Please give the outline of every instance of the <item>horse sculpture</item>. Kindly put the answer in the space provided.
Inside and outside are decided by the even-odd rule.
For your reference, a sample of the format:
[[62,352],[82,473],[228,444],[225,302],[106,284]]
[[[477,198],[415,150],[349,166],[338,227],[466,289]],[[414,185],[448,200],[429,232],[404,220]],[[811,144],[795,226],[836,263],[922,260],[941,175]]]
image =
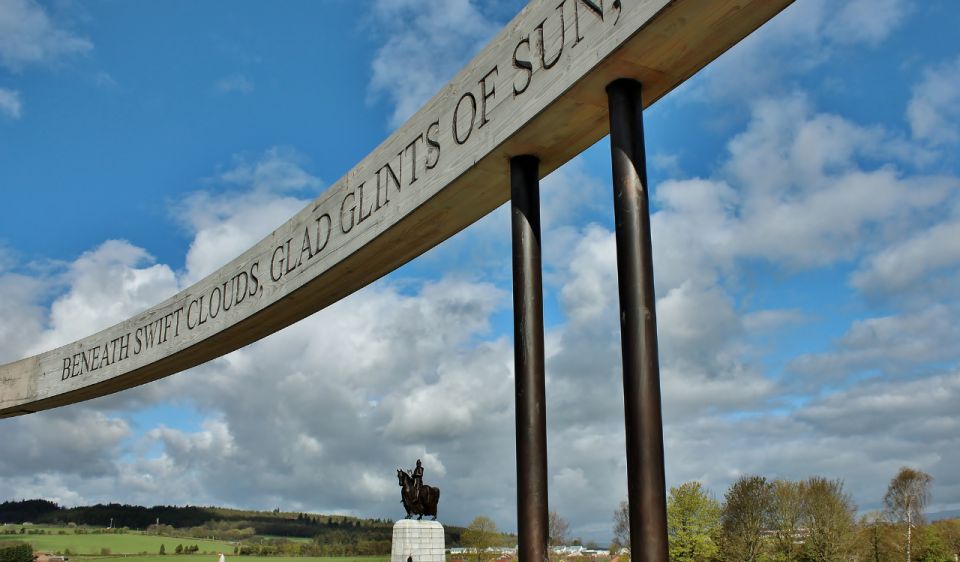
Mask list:
[[439,500],[440,492],[439,488],[426,485],[420,485],[418,491],[413,478],[408,472],[398,468],[397,472],[399,484],[402,488],[401,496],[403,505],[407,513],[406,518],[410,518],[414,515],[418,515],[418,521],[425,515],[432,516],[435,521],[437,517],[437,508]]

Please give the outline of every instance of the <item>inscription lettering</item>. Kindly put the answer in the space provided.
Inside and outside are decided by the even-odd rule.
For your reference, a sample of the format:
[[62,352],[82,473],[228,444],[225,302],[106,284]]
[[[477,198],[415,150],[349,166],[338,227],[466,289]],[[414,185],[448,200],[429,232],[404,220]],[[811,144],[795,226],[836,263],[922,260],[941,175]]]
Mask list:
[[409,152],[411,155],[410,160],[411,164],[410,168],[411,172],[411,177],[408,185],[411,185],[417,181],[417,168],[416,147],[418,142],[423,142],[424,135],[421,133],[404,149],[404,153]]
[[[376,190],[377,194],[376,198],[377,202],[376,211],[389,202],[389,183],[391,179],[396,187],[398,194],[401,190],[401,185],[399,177],[393,170],[389,162],[377,171],[376,177],[377,185]],[[381,205],[381,186],[384,194],[383,202]],[[402,177],[402,160],[400,160],[400,174]],[[403,153],[401,152],[397,157],[401,157]]]
[[601,22],[603,21],[604,17],[602,0],[599,1],[599,5],[592,0],[578,0],[573,0],[574,10],[574,14],[575,40],[571,46],[576,46],[585,38],[581,35],[580,28],[579,6],[581,2],[584,5],[597,16],[599,17]]
[[557,7],[560,17],[559,27],[560,33],[560,37],[558,49],[556,53],[549,62],[547,60],[544,33],[544,27],[549,18],[545,18],[536,28],[539,37],[540,55],[541,66],[546,70],[552,68],[559,60],[563,52],[565,37],[565,31],[563,9],[565,1],[560,3]]
[[490,86],[489,92],[487,89],[487,80],[492,76],[496,77],[498,74],[498,67],[494,66],[479,82],[481,89],[481,121],[478,127],[479,128],[483,127],[489,120],[487,114],[487,100],[493,98],[496,92],[495,87],[495,81]]
[[512,61],[514,67],[520,70],[524,71],[523,76],[524,82],[522,87],[518,87],[515,81],[513,88],[514,96],[518,96],[526,91],[530,84],[533,71],[533,66],[530,60],[519,58],[518,53],[521,46],[525,45],[529,52],[529,36],[526,36],[518,42],[514,49]]
[[[408,192],[403,190],[431,175],[440,163],[442,154],[441,125],[449,120],[455,150],[480,135],[479,131],[498,118],[500,107],[529,91],[534,84],[535,64],[541,69],[550,70],[571,54],[567,47],[576,46],[597,29],[596,24],[617,25],[623,8],[620,0],[608,0],[608,8],[617,12],[616,19],[605,17],[604,0],[563,0],[532,28],[522,29],[512,50],[507,49],[500,64],[492,64],[470,80],[477,85],[461,92],[427,121],[429,125],[406,138],[406,144],[397,143],[390,157],[369,167],[366,177],[348,177],[336,197],[319,202],[308,217],[282,231],[274,245],[237,271],[185,296],[178,306],[143,316],[138,325],[122,335],[85,349],[76,349],[57,364],[63,381],[111,367],[117,363],[159,348],[191,331],[219,329],[208,326],[209,321],[219,318],[218,325],[229,325],[231,316],[239,308],[254,307],[268,285],[285,283],[286,277],[316,261],[330,248],[340,248],[353,236],[379,222],[370,218]],[[268,259],[269,281],[262,275],[259,263]],[[507,87],[513,95],[504,99],[498,98],[498,85],[501,92]],[[572,19],[565,16],[567,2],[572,3]],[[283,287],[271,288],[271,294],[283,293]],[[333,215],[338,217],[338,228],[334,227]]]
[[354,212],[357,206],[354,204],[349,207],[350,212],[349,216],[350,220],[349,226],[346,226],[344,216],[344,211],[346,207],[347,201],[349,199],[353,200],[355,197],[353,192],[348,192],[344,197],[341,203],[340,210],[340,223],[342,232],[345,234],[349,233],[354,227]]
[[[437,139],[439,134],[440,126],[439,121],[435,121],[427,128],[426,137],[425,135],[427,146],[427,157],[425,165],[426,169],[429,170],[435,168],[439,161],[440,155],[440,145]],[[433,157],[433,161],[430,160],[431,156]]]
[[129,347],[130,333],[124,335],[105,342],[101,345],[87,350],[76,353],[68,357],[63,358],[62,364],[61,381],[107,367],[119,361],[129,358]]
[[[453,136],[456,143],[462,145],[468,140],[473,130],[474,121],[476,117],[477,109],[476,97],[470,92],[466,92],[461,97],[457,104],[453,113],[452,128],[453,126]],[[458,128],[459,116],[460,109],[465,99],[470,99],[470,117],[468,121],[469,126],[465,135],[461,140]]]

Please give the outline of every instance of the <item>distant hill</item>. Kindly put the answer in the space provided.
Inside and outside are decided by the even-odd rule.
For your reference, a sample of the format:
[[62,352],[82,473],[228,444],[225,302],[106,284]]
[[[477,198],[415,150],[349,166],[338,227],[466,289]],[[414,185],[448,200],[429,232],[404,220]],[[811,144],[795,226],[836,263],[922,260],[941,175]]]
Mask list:
[[[25,522],[48,525],[65,525],[72,524],[99,527],[107,527],[152,530],[160,533],[226,540],[249,539],[252,535],[285,538],[309,538],[319,545],[357,544],[386,545],[388,553],[393,521],[389,519],[365,519],[346,516],[274,511],[239,510],[219,507],[177,506],[158,506],[148,507],[112,503],[66,508],[46,499],[0,502],[0,524],[19,524]],[[445,526],[447,546],[459,546],[463,527]]]
[[935,521],[947,519],[956,519],[960,518],[960,509],[953,510],[948,510],[929,513],[924,514],[928,521]]

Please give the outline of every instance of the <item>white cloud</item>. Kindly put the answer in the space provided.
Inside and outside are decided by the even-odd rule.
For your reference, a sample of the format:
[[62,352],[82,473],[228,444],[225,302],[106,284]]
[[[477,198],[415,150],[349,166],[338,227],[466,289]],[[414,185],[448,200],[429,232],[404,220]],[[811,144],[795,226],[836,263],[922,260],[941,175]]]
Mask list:
[[[111,417],[84,406],[73,406],[44,413],[43,417],[33,415],[4,421],[0,443],[0,481],[5,481],[10,477],[47,474],[76,475],[89,478],[101,477],[112,473],[114,460],[122,440],[131,434],[127,421]],[[24,497],[14,490],[3,490],[0,485],[0,494],[6,497]]]
[[0,325],[0,364],[19,359],[27,355],[26,351],[35,341],[42,331],[45,308],[40,305],[41,299],[49,288],[44,280],[31,277],[26,275],[6,272],[0,266],[0,318],[6,319]]
[[936,224],[892,244],[870,256],[851,277],[851,285],[869,294],[896,294],[912,288],[916,288],[916,284],[927,284],[944,274],[952,275],[960,262],[960,220],[955,219]]
[[813,320],[810,316],[803,311],[798,309],[767,309],[748,313],[742,316],[743,327],[747,330],[753,332],[765,332],[779,329],[787,326],[803,324]]
[[191,460],[202,456],[208,456],[224,462],[230,462],[235,455],[242,453],[237,448],[228,426],[224,422],[213,419],[205,419],[203,423],[203,429],[194,433],[189,433],[161,426],[148,432],[147,439],[163,442],[165,455],[186,465],[191,464]]
[[960,56],[952,61],[925,69],[923,81],[913,87],[912,97],[907,108],[907,115],[912,132],[915,137],[929,142],[935,145],[954,145],[960,141]]
[[[747,129],[728,142],[729,157],[719,178],[668,181],[656,187],[655,196],[662,209],[653,219],[654,236],[669,243],[657,245],[658,279],[664,279],[666,289],[677,285],[707,264],[706,276],[730,270],[736,260],[760,258],[793,269],[808,269],[857,258],[869,233],[878,245],[902,236],[926,219],[925,213],[949,201],[960,183],[953,177],[915,175],[908,177],[896,167],[901,158],[910,158],[909,152],[887,150],[891,136],[880,129],[862,127],[836,115],[814,113],[806,97],[797,95],[777,100],[769,99],[755,102]],[[863,162],[880,161],[873,169]],[[891,226],[888,233],[881,225]]]
[[30,353],[39,353],[87,336],[140,312],[175,294],[178,287],[174,272],[167,265],[153,264],[153,258],[144,250],[125,241],[109,240],[93,250],[85,253],[72,263],[63,275],[63,281],[70,288],[51,304],[48,326],[32,348]]
[[26,65],[52,62],[64,56],[87,52],[94,47],[91,42],[57,26],[48,16],[42,7],[33,0],[0,0],[0,64],[16,72]]
[[174,210],[175,219],[186,227],[194,236],[186,260],[186,271],[181,281],[183,287],[196,282],[242,253],[302,209],[323,186],[323,182],[302,169],[304,157],[289,149],[274,147],[257,156],[245,155],[236,157],[232,168],[222,172],[210,182],[214,189],[196,192],[186,197]]
[[374,7],[377,32],[386,39],[372,62],[373,75],[369,87],[371,98],[386,97],[394,107],[390,120],[391,127],[399,126],[433,96],[499,28],[498,23],[493,21],[470,0],[449,0],[425,10],[422,2],[407,0],[378,0]]
[[589,225],[582,231],[581,238],[571,252],[569,261],[566,265],[569,269],[567,280],[559,292],[570,323],[586,323],[601,317],[604,313],[610,311],[616,303],[616,296],[606,289],[616,284],[616,264],[615,241],[610,232],[596,225]]
[[22,105],[18,91],[4,88],[0,88],[0,112],[5,113],[9,118],[18,119],[22,116]]
[[874,47],[886,40],[904,20],[909,10],[909,0],[807,0],[791,4],[781,13],[708,66],[702,78],[693,80],[689,87],[694,97],[714,103],[720,99],[726,104],[748,102],[793,88],[797,77],[805,75],[829,61],[838,51],[863,46]]
[[[548,400],[560,411],[556,415],[560,430],[571,425],[609,432],[622,425],[622,405],[619,400],[621,374],[615,243],[613,232],[591,225],[581,233],[582,237],[571,251],[569,262],[559,274],[563,280],[560,293],[568,321],[551,347],[548,362]],[[745,360],[743,345],[740,341],[741,322],[730,298],[720,287],[712,283],[710,275],[691,272],[691,276],[674,288],[657,280],[658,300],[657,307],[664,408],[666,419],[680,419],[710,410],[753,407],[773,391],[773,385]],[[658,238],[655,255],[660,255],[660,250],[674,241],[669,238]]]
[[820,382],[866,371],[879,372],[885,375],[913,374],[917,370],[931,364],[954,364],[960,360],[960,352],[953,343],[960,338],[960,324],[956,307],[938,304],[922,310],[887,316],[855,320],[847,332],[836,342],[838,349],[828,352],[800,356],[791,362],[790,370]]
[[908,2],[904,0],[847,0],[838,11],[832,9],[827,16],[828,20],[825,26],[825,34],[832,41],[839,44],[847,43],[852,44],[862,43],[871,46],[875,46],[887,38],[903,21],[909,10]]
[[231,184],[255,192],[279,193],[294,192],[306,189],[317,191],[324,186],[323,182],[304,170],[305,157],[293,149],[282,147],[273,147],[256,156],[244,154],[234,157],[233,167],[219,174],[216,178],[226,184]]
[[[468,343],[488,329],[489,316],[504,300],[501,292],[488,285],[448,279],[423,285],[409,294],[401,294],[394,285],[378,283],[264,340],[201,367],[150,385],[149,392],[156,397],[167,395],[188,397],[209,418],[197,432],[160,427],[143,438],[163,445],[161,478],[180,482],[215,502],[268,507],[281,500],[284,506],[333,512],[382,514],[383,505],[392,505],[396,484],[390,467],[411,464],[418,456],[427,459],[427,483],[440,483],[446,498],[471,497],[495,483],[475,485],[459,479],[475,468],[493,471],[489,464],[512,448],[512,409],[511,349],[503,341],[474,347]],[[472,516],[471,508],[453,500],[440,506],[446,518],[465,519]],[[489,462],[456,452],[465,444],[477,444],[487,440],[484,450],[495,455]],[[233,484],[242,473],[247,484],[242,490]]]

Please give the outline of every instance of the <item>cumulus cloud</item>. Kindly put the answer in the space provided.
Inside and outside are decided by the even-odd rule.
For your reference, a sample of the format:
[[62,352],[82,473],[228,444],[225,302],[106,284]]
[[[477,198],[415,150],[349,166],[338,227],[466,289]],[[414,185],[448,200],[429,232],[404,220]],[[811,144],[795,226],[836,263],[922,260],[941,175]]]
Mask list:
[[[211,363],[152,385],[155,395],[187,396],[197,409],[210,415],[198,431],[156,428],[142,438],[162,445],[159,477],[182,480],[202,497],[227,504],[266,507],[280,503],[291,508],[374,515],[393,497],[397,484],[389,467],[410,465],[418,456],[427,460],[427,481],[441,485],[447,498],[474,496],[473,486],[491,492],[495,482],[476,484],[459,480],[472,471],[494,470],[475,456],[458,453],[464,445],[509,453],[512,442],[512,408],[511,348],[501,340],[472,347],[468,342],[487,331],[489,316],[504,303],[502,292],[487,284],[448,279],[422,285],[411,293],[390,284],[376,284],[287,329]],[[473,516],[454,500],[445,506],[445,517],[461,519]],[[242,489],[234,484],[239,478],[246,482]]]
[[923,80],[913,87],[913,93],[907,109],[907,115],[912,132],[915,137],[940,146],[955,145],[960,139],[960,57],[951,61],[925,69]]
[[[923,148],[882,128],[861,126],[843,117],[815,112],[805,95],[753,101],[748,126],[728,142],[728,157],[713,177],[666,181],[653,192],[659,209],[653,218],[661,349],[661,369],[670,482],[697,479],[720,491],[741,474],[759,473],[772,477],[802,478],[817,473],[856,480],[851,491],[864,508],[877,507],[887,481],[901,464],[914,464],[950,481],[936,491],[944,505],[957,500],[957,488],[950,470],[957,417],[936,406],[951,398],[954,375],[949,374],[960,359],[954,342],[960,329],[956,291],[947,289],[956,278],[955,241],[952,231],[960,184],[955,176],[908,174]],[[804,331],[824,328],[824,320],[800,310],[753,309],[743,279],[755,275],[757,263],[782,269],[785,280],[797,272],[850,268],[852,286],[870,295],[883,295],[896,313],[872,316],[863,312],[823,352],[795,354],[782,378],[764,370],[750,335],[803,323]],[[855,420],[861,407],[888,418],[883,424]]]
[[794,309],[766,309],[748,313],[742,316],[743,325],[744,329],[753,332],[765,332],[782,328],[788,326],[802,324],[809,322],[813,319],[802,310]]
[[71,264],[63,275],[63,281],[69,288],[66,293],[55,299],[50,308],[49,319],[45,330],[29,353],[39,353],[95,333],[146,309],[175,294],[178,286],[174,272],[169,266],[153,263],[153,258],[144,250],[125,241],[111,240],[84,254]]
[[304,170],[304,157],[291,149],[274,147],[258,155],[241,155],[236,157],[231,167],[207,181],[213,189],[197,191],[189,195],[173,209],[174,218],[194,236],[186,260],[186,271],[181,281],[186,286],[195,282],[224,265],[260,240],[303,208],[324,185],[322,181]]
[[828,20],[823,33],[832,41],[839,44],[847,43],[874,46],[886,39],[904,20],[910,8],[906,0],[849,0],[840,6],[839,12],[828,14]]
[[43,329],[46,310],[41,304],[43,298],[49,288],[44,280],[18,273],[6,272],[0,266],[0,318],[9,319],[0,324],[0,364],[19,359],[26,355],[26,351],[35,341]]
[[89,52],[93,47],[92,43],[60,27],[52,21],[43,8],[33,0],[1,0],[0,5],[0,64],[14,71],[18,71],[26,65],[52,62],[64,56]]
[[[948,284],[955,280],[960,259],[960,221],[954,218],[930,226],[886,247],[868,257],[851,277],[851,285],[871,295],[894,295],[920,285],[926,286]],[[931,290],[927,293],[934,297],[942,296],[942,291]]]
[[435,94],[499,29],[500,23],[493,20],[471,0],[451,0],[440,6],[425,9],[422,2],[407,0],[378,0],[374,6],[374,25],[386,38],[372,62],[372,75],[369,88],[372,99],[385,97],[394,108],[390,118],[391,127],[399,126]]
[[[854,259],[863,248],[863,240],[870,234],[878,237],[878,242],[888,242],[926,219],[925,213],[950,200],[959,184],[955,177],[907,175],[897,166],[910,158],[905,153],[887,151],[890,135],[878,128],[862,127],[839,116],[814,112],[806,96],[796,95],[782,99],[758,101],[753,107],[750,124],[728,142],[729,157],[718,178],[671,180],[657,187],[655,197],[663,209],[653,219],[654,232],[669,242],[658,255],[658,275],[672,288],[706,263],[716,271],[728,270],[735,260],[758,258],[795,270]],[[881,230],[880,225],[897,225],[900,229]]]
[[894,315],[856,320],[849,329],[837,342],[837,350],[825,353],[800,356],[791,363],[790,367],[792,371],[821,380],[841,375],[869,371],[893,375],[912,373],[919,366],[934,364],[954,363],[960,358],[960,354],[952,343],[960,336],[960,325],[955,307],[939,304],[923,310]]
[[909,0],[848,0],[841,2],[830,0],[811,0],[792,4],[771,21],[736,45],[726,54],[709,65],[702,78],[693,80],[692,93],[695,97],[713,102],[721,99],[726,103],[749,102],[777,91],[787,91],[794,86],[797,78],[823,65],[839,52],[856,47],[874,47],[886,40],[905,20],[909,10]]
[[5,113],[9,118],[18,119],[22,116],[22,104],[19,93],[18,91],[4,88],[0,88],[0,112]]
[[[3,438],[0,442],[0,473],[5,478],[26,475],[58,474],[94,478],[111,474],[113,470],[113,456],[118,454],[120,444],[130,433],[129,423],[83,406],[73,406],[46,413],[42,416],[28,416],[4,421]],[[7,497],[25,497],[17,490],[3,490],[0,484],[0,493]]]

